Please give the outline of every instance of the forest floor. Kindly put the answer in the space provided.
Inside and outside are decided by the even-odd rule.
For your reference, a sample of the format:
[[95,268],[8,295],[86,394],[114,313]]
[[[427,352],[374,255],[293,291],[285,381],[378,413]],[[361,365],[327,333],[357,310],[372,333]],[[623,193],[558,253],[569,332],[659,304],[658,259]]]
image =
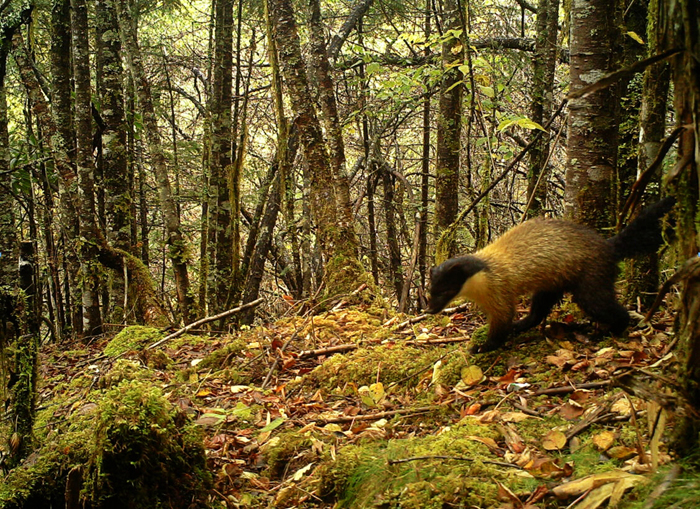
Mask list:
[[338,305],[320,314],[290,317],[228,335],[184,335],[149,351],[144,348],[167,334],[154,328],[132,327],[75,352],[50,345],[42,349],[40,407],[51,414],[41,419],[50,427],[57,417],[81,411],[82,393],[105,385],[104,379],[137,377],[160,389],[171,404],[189,416],[203,432],[208,468],[212,474],[211,507],[437,507],[519,508],[572,507],[592,509],[600,506],[641,507],[660,496],[652,491],[673,468],[665,443],[675,416],[664,411],[678,364],[673,350],[672,315],[662,311],[655,315],[653,326],[632,327],[626,338],[610,338],[595,330],[571,303],[556,309],[545,326],[513,339],[500,351],[476,355],[467,352],[471,337],[483,334],[483,316],[465,305],[443,315],[409,319],[375,307]]

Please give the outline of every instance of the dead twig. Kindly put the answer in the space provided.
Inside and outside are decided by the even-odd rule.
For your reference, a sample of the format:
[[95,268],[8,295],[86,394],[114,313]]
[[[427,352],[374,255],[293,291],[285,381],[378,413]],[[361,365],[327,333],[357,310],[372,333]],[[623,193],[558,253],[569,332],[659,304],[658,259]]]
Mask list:
[[319,419],[319,421],[325,424],[336,423],[342,423],[366,420],[376,420],[397,415],[402,415],[411,414],[415,415],[439,409],[442,407],[438,405],[425,407],[411,408],[387,411],[370,414],[351,416],[347,416],[328,419]]
[[[418,315],[398,324],[396,330],[399,330],[405,327],[419,322],[432,315],[425,313],[424,313],[425,314]],[[463,303],[461,305],[449,308],[444,309],[440,314],[449,314],[457,312],[465,311],[469,307],[469,303]]]
[[608,380],[604,381],[587,383],[576,385],[570,385],[562,387],[558,387],[538,390],[532,393],[533,396],[546,395],[555,395],[571,393],[577,390],[594,389],[608,386],[611,382]]
[[358,344],[343,344],[312,350],[308,350],[299,352],[298,358],[316,357],[329,354],[340,353],[354,350],[358,348]]
[[151,350],[170,340],[180,336],[185,333],[199,326],[209,322],[221,319],[258,305],[264,301],[263,297],[240,306],[218,314],[200,319],[186,326],[158,341],[146,347],[145,350]]
[[[428,455],[424,456],[417,456],[408,458],[393,460],[388,460],[388,464],[391,465],[423,460],[440,459],[462,461],[477,461],[473,458],[458,456],[434,455]],[[509,468],[513,468],[522,470],[524,467],[511,463],[501,462],[497,461],[487,460],[479,458],[479,460],[483,463]]]
[[653,304],[645,316],[645,321],[649,322],[651,318],[663,301],[671,286],[685,279],[693,277],[700,277],[700,257],[694,257],[689,259],[684,263],[683,267],[667,280],[661,287]]

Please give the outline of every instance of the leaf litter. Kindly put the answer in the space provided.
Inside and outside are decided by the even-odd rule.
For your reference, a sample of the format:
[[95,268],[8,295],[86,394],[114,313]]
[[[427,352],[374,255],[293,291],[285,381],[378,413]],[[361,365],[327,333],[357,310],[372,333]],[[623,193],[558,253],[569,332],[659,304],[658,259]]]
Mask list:
[[[662,325],[632,330],[627,338],[592,341],[589,332],[559,323],[517,337],[502,350],[480,355],[468,354],[466,342],[475,332],[476,315],[463,312],[406,323],[382,310],[358,305],[309,316],[293,317],[218,337],[186,335],[149,352],[138,341],[117,360],[102,355],[106,342],[72,353],[50,348],[44,350],[42,405],[62,394],[56,416],[80,399],[80,394],[109,377],[146,377],[203,430],[209,467],[214,477],[211,507],[497,507],[501,508],[570,507],[580,508],[616,507],[622,500],[638,496],[633,488],[647,483],[647,476],[671,461],[665,447],[664,431],[674,419],[655,398],[627,397],[616,385],[621,376],[643,379],[653,394],[667,395],[671,388],[655,375],[678,369],[676,358],[665,349],[670,335]],[[151,337],[153,331],[136,330]]]

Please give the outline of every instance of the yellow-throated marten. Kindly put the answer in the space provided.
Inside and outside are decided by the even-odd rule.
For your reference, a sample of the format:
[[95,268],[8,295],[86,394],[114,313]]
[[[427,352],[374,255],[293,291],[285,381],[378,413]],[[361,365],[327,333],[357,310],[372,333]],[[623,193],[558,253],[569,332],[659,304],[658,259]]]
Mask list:
[[[489,327],[487,341],[473,351],[489,352],[502,346],[510,332],[523,332],[541,323],[566,292],[572,293],[574,302],[595,321],[609,325],[612,333],[618,335],[626,329],[630,319],[627,310],[617,302],[614,287],[617,271],[617,262],[623,259],[656,251],[663,241],[661,219],[674,205],[675,199],[669,197],[645,209],[626,227],[616,235],[606,240],[589,227],[564,220],[552,219],[531,219],[511,229],[493,243],[474,254],[450,259],[431,269],[431,294],[427,312],[438,313],[457,297],[467,298],[479,305],[488,317]],[[516,298],[532,293],[531,311],[526,317],[514,323]]]

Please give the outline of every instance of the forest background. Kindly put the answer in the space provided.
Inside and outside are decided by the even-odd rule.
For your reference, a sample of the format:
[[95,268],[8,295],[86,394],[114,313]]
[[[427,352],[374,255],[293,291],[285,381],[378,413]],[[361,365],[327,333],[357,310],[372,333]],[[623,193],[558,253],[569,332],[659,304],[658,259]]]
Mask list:
[[[698,6],[689,1],[671,3],[540,0],[536,6],[525,1],[361,2],[200,2],[107,0],[5,1],[0,6],[0,264],[4,347],[13,345],[7,384],[13,391],[18,437],[31,435],[38,345],[91,340],[130,324],[177,327],[254,302],[232,319],[214,322],[222,330],[307,310],[339,295],[356,302],[378,302],[404,313],[417,313],[425,307],[428,267],[458,253],[479,249],[526,218],[544,214],[581,221],[610,236],[640,205],[670,192],[680,201],[678,265],[697,254],[698,146],[693,127],[698,122]],[[679,330],[688,351],[689,380],[697,379],[698,278],[691,263],[677,279],[687,278],[680,301]],[[658,286],[658,260],[626,266],[626,296],[650,306]],[[15,461],[28,452],[20,440]]]

